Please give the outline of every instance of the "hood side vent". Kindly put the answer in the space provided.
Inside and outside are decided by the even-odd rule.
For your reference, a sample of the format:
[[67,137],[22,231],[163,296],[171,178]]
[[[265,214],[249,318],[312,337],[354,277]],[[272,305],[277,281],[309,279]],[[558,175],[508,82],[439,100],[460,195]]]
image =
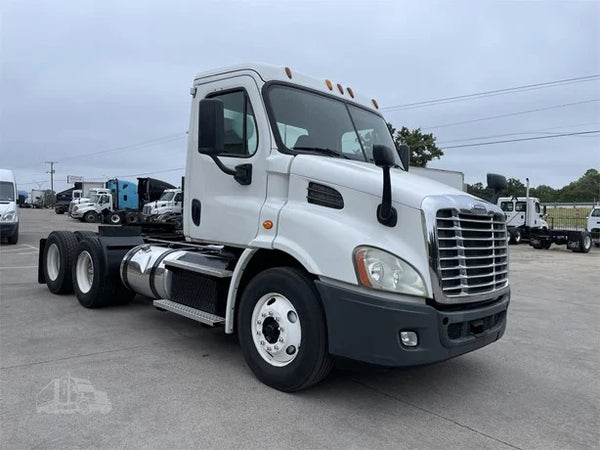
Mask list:
[[336,190],[330,187],[310,181],[307,190],[307,199],[308,203],[314,204],[335,209],[344,209],[344,203],[342,195]]

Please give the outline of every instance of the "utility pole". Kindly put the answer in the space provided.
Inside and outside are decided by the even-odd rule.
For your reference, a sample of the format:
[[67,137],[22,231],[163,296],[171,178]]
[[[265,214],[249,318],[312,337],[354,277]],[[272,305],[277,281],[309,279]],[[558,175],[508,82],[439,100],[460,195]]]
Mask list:
[[56,164],[59,162],[55,161],[47,161],[44,163],[49,164],[50,164],[50,169],[47,173],[51,174],[50,175],[51,187],[51,192],[54,193],[54,182],[53,184],[55,170],[54,169],[54,164]]

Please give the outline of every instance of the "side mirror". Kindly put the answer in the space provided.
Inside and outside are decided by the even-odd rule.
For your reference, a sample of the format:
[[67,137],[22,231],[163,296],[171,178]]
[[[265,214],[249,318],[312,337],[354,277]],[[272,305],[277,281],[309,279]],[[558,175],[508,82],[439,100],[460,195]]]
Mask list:
[[214,99],[202,99],[199,104],[199,130],[198,151],[203,154],[214,155],[224,152],[224,107],[222,101]]
[[375,144],[377,145],[373,145],[373,158],[375,163],[378,167],[387,168],[394,166],[395,160],[392,150],[388,147],[384,145],[379,145]]
[[403,144],[398,147],[397,151],[403,166],[407,172],[409,170],[410,160],[410,148],[407,144]]
[[383,185],[382,202],[377,208],[377,219],[383,226],[394,227],[397,222],[397,214],[396,210],[392,205],[390,168],[395,165],[395,159],[393,150],[386,146],[382,145],[373,145],[373,157],[375,164],[383,169]]
[[490,201],[491,203],[496,204],[502,192],[506,190],[508,186],[506,178],[503,176],[498,174],[488,173],[487,176],[487,183],[488,187],[494,191],[492,198]]

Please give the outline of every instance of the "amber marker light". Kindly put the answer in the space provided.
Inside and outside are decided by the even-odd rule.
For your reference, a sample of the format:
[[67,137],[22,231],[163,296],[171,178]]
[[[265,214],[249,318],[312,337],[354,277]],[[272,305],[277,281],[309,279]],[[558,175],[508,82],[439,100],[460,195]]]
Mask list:
[[372,102],[375,108],[378,109],[379,109],[379,107],[378,102],[374,99],[372,99]]
[[273,225],[273,222],[270,220],[265,220],[263,223],[263,227],[268,230],[272,229]]
[[366,254],[368,250],[364,249],[361,249],[355,252],[355,266],[359,276],[360,280],[363,285],[368,287],[372,287],[367,271],[366,265],[364,261],[366,258]]
[[341,84],[340,85],[338,82],[337,87],[339,91],[342,95],[344,94],[344,90]]
[[325,82],[327,86],[330,89],[328,90],[333,90],[333,86],[332,82],[328,79],[326,79]]
[[354,98],[354,94],[353,90],[349,87],[348,86],[347,91],[351,98]]
[[290,68],[289,67],[285,67],[285,72],[288,78],[291,79],[292,79],[292,73]]

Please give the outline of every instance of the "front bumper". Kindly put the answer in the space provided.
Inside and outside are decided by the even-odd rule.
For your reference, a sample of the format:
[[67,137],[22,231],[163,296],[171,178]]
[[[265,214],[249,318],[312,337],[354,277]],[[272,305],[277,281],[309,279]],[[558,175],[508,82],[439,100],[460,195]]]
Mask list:
[[[317,279],[316,284],[323,302],[328,330],[329,350],[331,354],[383,366],[411,366],[439,362],[475,350],[498,340],[505,332],[507,311],[510,299],[510,292],[490,304],[463,310],[441,311],[423,303],[417,303],[409,296],[380,292]],[[419,344],[413,348],[405,347],[400,340],[400,331],[413,331],[418,334]]]
[[71,217],[77,219],[82,218],[83,216],[83,212],[79,211],[71,211],[70,216]]
[[0,222],[0,236],[5,237],[11,237],[16,233],[18,232],[18,227],[19,223],[17,222]]

